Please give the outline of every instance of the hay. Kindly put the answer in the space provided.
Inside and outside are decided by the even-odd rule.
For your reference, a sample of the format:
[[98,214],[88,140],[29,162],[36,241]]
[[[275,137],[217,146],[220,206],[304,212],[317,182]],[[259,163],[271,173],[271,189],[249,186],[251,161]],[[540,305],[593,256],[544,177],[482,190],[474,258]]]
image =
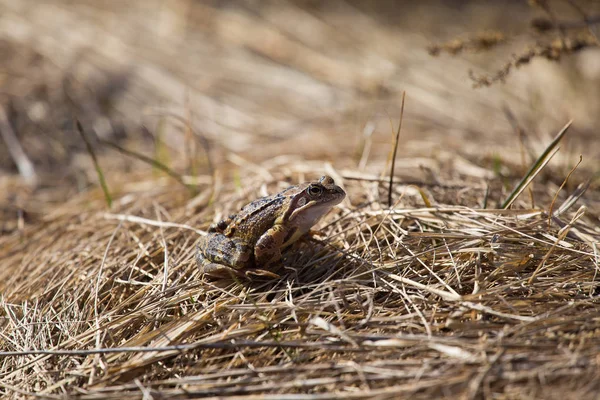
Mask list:
[[[205,227],[218,215],[224,215],[260,194],[263,178],[247,171],[240,178],[249,185],[241,192],[230,185],[224,186],[217,202],[203,204],[199,213],[190,212],[187,192],[175,183],[155,185],[145,196],[121,196],[110,213],[104,212],[98,191],[57,208],[56,215],[38,226],[2,239],[2,261],[11,267],[0,271],[2,299],[2,350],[16,353],[2,356],[2,390],[49,396],[69,393],[80,398],[140,398],[144,394],[163,397],[265,395],[269,398],[332,398],[343,394],[351,398],[413,396],[421,398],[454,392],[474,397],[486,391],[506,394],[525,385],[535,398],[549,394],[552,387],[570,382],[582,396],[597,391],[599,313],[596,299],[598,264],[596,249],[599,236],[593,225],[598,203],[588,203],[588,212],[578,211],[579,203],[562,212],[550,226],[543,210],[526,208],[524,201],[514,210],[480,209],[482,191],[472,190],[459,206],[437,203],[435,194],[428,194],[429,208],[411,186],[394,184],[395,207],[385,208],[387,181],[352,170],[337,170],[350,197],[323,221],[322,238],[307,239],[285,254],[281,279],[251,282],[207,281],[200,277],[193,259],[198,227]],[[279,189],[311,170],[310,178],[321,172],[316,163],[288,164],[289,174],[270,169],[269,193]],[[554,193],[536,193],[536,202],[548,204]],[[431,187],[450,193],[442,183]],[[82,212],[83,201],[92,205]],[[502,193],[490,195],[500,201]]]

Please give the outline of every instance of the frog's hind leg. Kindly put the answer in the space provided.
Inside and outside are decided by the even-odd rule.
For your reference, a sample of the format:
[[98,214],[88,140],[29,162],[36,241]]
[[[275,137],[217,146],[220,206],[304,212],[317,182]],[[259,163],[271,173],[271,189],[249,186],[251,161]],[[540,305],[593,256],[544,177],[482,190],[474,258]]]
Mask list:
[[196,256],[196,262],[202,276],[205,276],[217,278],[230,278],[233,276],[247,279],[247,277],[242,273],[240,271],[226,265],[212,262],[205,258],[199,247]]
[[248,279],[247,278],[244,273],[231,267],[222,264],[214,263],[204,259],[203,261],[198,263],[199,270],[201,275],[216,278],[230,278],[235,277]]

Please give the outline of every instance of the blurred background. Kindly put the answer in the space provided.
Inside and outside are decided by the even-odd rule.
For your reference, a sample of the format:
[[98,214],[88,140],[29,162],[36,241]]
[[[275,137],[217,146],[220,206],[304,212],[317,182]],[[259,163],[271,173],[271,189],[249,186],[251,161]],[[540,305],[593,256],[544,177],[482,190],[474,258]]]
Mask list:
[[[582,153],[589,171],[596,172],[599,152],[600,52],[596,38],[600,1],[557,0],[553,1],[305,1],[81,0],[0,0],[0,129],[0,179],[3,216],[14,215],[14,207],[34,213],[44,203],[57,203],[98,183],[86,146],[73,123],[77,118],[87,132],[108,180],[130,179],[137,173],[149,173],[151,167],[101,144],[102,139],[161,161],[183,175],[210,175],[212,170],[228,171],[228,166],[263,162],[285,154],[300,159],[329,161],[335,166],[380,173],[388,157],[399,118],[402,93],[407,95],[398,156],[418,174],[425,167],[442,171],[445,164],[464,160],[474,167],[489,169],[495,164],[528,165],[570,118],[575,122],[561,153],[552,161],[568,172]],[[548,55],[544,50],[555,48],[557,42],[574,51]],[[534,54],[517,68],[515,58]]]

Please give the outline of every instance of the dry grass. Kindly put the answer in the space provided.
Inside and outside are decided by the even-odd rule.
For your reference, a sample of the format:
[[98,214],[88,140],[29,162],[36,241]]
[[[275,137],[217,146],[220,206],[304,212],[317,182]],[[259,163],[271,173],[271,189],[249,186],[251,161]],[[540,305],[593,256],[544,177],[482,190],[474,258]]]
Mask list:
[[[562,74],[536,62],[507,76],[507,86],[471,91],[467,69],[505,63],[428,57],[427,41],[389,23],[396,14],[369,10],[365,3],[333,2],[321,7],[311,2],[270,3],[255,11],[242,1],[236,8],[181,2],[170,17],[192,21],[186,49],[173,61],[170,41],[147,54],[123,32],[106,28],[115,11],[82,2],[68,7],[48,0],[56,19],[9,0],[0,0],[5,20],[38,26],[45,38],[13,60],[10,92],[27,91],[32,97],[8,97],[4,119],[36,166],[40,187],[30,187],[16,173],[0,175],[0,397],[23,398],[129,399],[210,397],[256,399],[404,398],[529,399],[596,398],[600,390],[600,309],[598,302],[600,196],[597,165],[598,145],[595,89],[572,64]],[[328,172],[349,194],[319,225],[321,234],[301,241],[283,254],[281,278],[249,282],[209,281],[200,276],[194,260],[195,244],[210,225],[253,199]],[[75,64],[85,72],[97,63],[102,74],[128,54],[139,68],[117,76],[131,86],[86,83],[82,71],[54,68],[78,50],[70,41],[105,36],[109,38]],[[575,120],[559,151],[507,210],[501,206],[568,117]],[[113,201],[108,207],[83,142],[73,129],[73,109],[85,128],[96,132],[99,140],[91,140]],[[139,98],[154,107],[180,87],[190,87],[190,102],[154,111],[156,121],[143,120]],[[466,8],[456,15],[451,8],[436,14],[423,5],[404,25],[430,17],[433,27],[460,18],[476,21]],[[182,175],[176,180],[139,160],[102,149],[102,143],[144,155]],[[386,113],[396,116],[405,89],[406,109],[398,143]],[[141,32],[156,22],[127,3]],[[466,44],[465,50],[507,44],[488,36]],[[389,208],[391,155],[399,142]],[[102,132],[105,122],[123,121],[122,131]],[[53,37],[57,24],[65,24],[74,35]],[[0,32],[13,32],[16,46],[25,46],[11,25],[0,25]],[[47,111],[32,125],[33,105]],[[497,8],[472,13],[483,17],[496,14]],[[198,60],[204,60],[202,81],[198,84]],[[7,155],[0,166],[16,169]],[[39,62],[48,74],[33,75]],[[264,36],[273,46],[261,46]]]
[[[385,207],[387,182],[354,170],[331,170],[349,193],[349,200],[330,214],[322,227],[323,238],[304,241],[285,254],[282,279],[246,283],[203,280],[193,260],[198,233],[193,227],[202,227],[262,193],[266,182],[270,193],[292,182],[314,177],[327,168],[314,162],[296,163],[279,158],[282,168],[271,167],[259,174],[243,171],[244,190],[224,184],[217,195],[219,202],[195,201],[177,184],[150,182],[136,194],[119,198],[110,213],[105,212],[99,192],[77,198],[57,209],[42,225],[2,239],[2,261],[20,268],[2,270],[0,277],[2,297],[2,349],[15,353],[2,358],[1,378],[4,392],[31,393],[50,397],[68,393],[79,398],[117,398],[257,395],[278,398],[296,393],[296,398],[370,397],[391,398],[410,395],[416,398],[462,394],[468,398],[501,393],[506,398],[525,387],[532,398],[551,397],[554,387],[571,388],[582,398],[597,392],[600,315],[597,303],[598,275],[597,233],[598,203],[588,203],[588,209],[579,209],[584,200],[555,216],[550,226],[543,210],[526,208],[524,201],[514,210],[482,209],[483,182],[457,189],[443,182],[421,186],[431,206],[426,206],[412,186],[394,184],[394,208]],[[434,189],[462,196],[462,206],[437,203]],[[550,205],[554,187],[536,195],[538,203]],[[491,204],[505,194],[493,193]]]

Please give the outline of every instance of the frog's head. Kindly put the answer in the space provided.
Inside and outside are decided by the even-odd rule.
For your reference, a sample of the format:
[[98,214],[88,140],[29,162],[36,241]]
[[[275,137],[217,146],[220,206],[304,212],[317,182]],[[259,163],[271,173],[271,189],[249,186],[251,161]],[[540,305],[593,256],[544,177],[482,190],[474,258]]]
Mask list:
[[334,180],[329,176],[325,175],[317,181],[306,183],[298,186],[290,202],[288,221],[299,227],[300,231],[307,231],[323,216],[334,206],[338,204],[345,198],[346,194],[342,188],[335,184]]

